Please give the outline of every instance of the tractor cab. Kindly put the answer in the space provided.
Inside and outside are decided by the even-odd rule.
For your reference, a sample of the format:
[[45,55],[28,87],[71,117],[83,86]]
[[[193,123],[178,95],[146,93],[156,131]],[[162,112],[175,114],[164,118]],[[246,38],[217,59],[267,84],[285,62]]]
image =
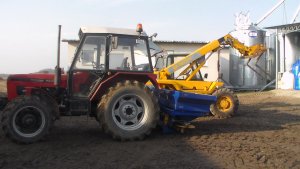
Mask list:
[[152,73],[152,67],[148,42],[148,37],[142,30],[139,32],[135,30],[128,29],[114,28],[88,27],[81,27],[79,33],[80,43],[77,49],[71,66],[69,71],[68,86],[68,93],[72,96],[87,97],[91,98],[95,89],[101,81],[102,78],[106,76],[111,76],[117,72],[140,73]]
[[144,83],[150,80],[155,83],[156,78],[153,73],[149,47],[149,43],[147,34],[143,32],[141,25],[137,30],[131,29],[114,28],[92,27],[81,27],[79,32],[80,42],[77,48],[71,65],[68,74],[67,96],[68,94],[67,112],[73,115],[79,115],[86,114],[88,112],[94,115],[93,110],[97,109],[97,103],[101,100],[101,96],[108,90],[108,88],[119,81],[132,80],[140,81]]

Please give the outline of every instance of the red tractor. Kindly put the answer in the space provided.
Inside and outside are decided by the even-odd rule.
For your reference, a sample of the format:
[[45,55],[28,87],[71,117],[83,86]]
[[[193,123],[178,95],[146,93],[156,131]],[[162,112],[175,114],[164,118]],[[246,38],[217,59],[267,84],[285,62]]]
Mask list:
[[[79,30],[80,43],[75,53],[72,63],[68,72],[64,74],[59,67],[59,54],[60,52],[58,44],[58,61],[55,74],[24,74],[10,75],[7,80],[7,98],[1,98],[2,102],[8,100],[1,114],[1,122],[4,133],[12,140],[23,143],[30,143],[38,141],[45,136],[53,125],[54,121],[63,115],[68,116],[73,116],[88,115],[96,118],[105,132],[110,134],[113,138],[121,140],[130,140],[141,139],[150,134],[151,130],[157,125],[159,118],[159,107],[156,98],[145,84],[149,81],[157,88],[156,75],[153,74],[148,37],[142,30],[141,24],[136,30],[111,28],[84,27]],[[58,42],[60,42],[60,32],[59,34]]]

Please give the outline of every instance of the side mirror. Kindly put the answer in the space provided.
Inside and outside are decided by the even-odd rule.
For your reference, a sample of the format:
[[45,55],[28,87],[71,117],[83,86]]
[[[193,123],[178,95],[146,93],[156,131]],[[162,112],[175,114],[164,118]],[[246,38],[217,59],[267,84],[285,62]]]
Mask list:
[[205,80],[208,76],[208,73],[205,73],[204,76]]
[[153,41],[153,38],[157,37],[157,35],[159,34],[155,33],[153,34],[149,37],[150,42],[151,41]]
[[112,36],[111,39],[111,45],[112,49],[117,49],[118,47],[118,37],[116,36]]

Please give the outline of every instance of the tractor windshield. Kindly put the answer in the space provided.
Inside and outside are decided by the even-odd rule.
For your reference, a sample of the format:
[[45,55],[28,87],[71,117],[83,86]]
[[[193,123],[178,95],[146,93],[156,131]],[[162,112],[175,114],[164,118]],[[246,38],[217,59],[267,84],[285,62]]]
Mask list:
[[117,70],[136,71],[152,71],[151,67],[150,67],[148,54],[146,41],[143,39],[137,39],[134,37],[118,37],[118,45],[116,48],[112,49],[110,53],[109,54],[109,69],[112,70]]
[[102,70],[106,67],[104,66],[105,62],[105,37],[99,36],[87,36],[85,40],[83,45],[80,51],[79,50],[79,55],[76,60],[74,69],[80,69],[91,70],[95,69],[98,70]]

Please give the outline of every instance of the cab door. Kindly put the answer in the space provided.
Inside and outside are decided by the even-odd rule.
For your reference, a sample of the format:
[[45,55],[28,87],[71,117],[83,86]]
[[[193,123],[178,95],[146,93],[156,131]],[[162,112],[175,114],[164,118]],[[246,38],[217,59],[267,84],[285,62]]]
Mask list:
[[105,64],[106,42],[106,36],[86,36],[84,40],[76,54],[75,59],[73,62],[71,70],[71,77],[69,80],[71,83],[70,88],[71,86],[71,95],[75,97],[88,97],[91,91],[96,84],[102,77],[106,69]]

